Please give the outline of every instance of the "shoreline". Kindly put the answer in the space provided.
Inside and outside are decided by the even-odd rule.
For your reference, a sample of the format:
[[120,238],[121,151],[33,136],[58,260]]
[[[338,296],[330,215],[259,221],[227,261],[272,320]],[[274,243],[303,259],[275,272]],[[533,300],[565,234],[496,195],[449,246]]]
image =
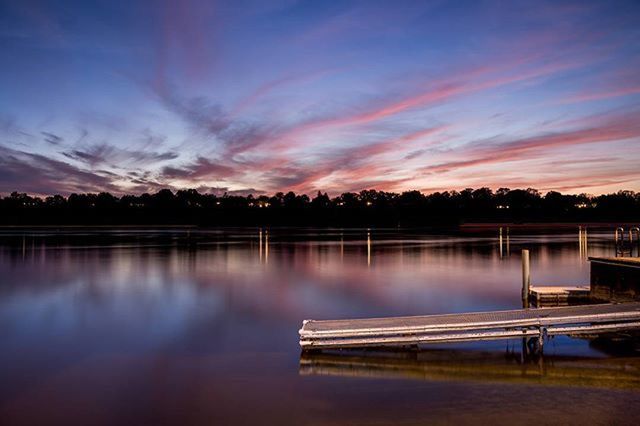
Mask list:
[[320,225],[290,226],[257,224],[247,225],[228,225],[212,226],[188,224],[116,224],[112,225],[96,224],[58,225],[54,224],[20,225],[0,225],[0,231],[25,230],[106,230],[169,230],[173,229],[180,230],[234,229],[249,229],[253,228],[278,229],[316,229],[339,230],[357,229],[396,230],[446,230],[473,231],[482,231],[497,230],[501,228],[508,228],[512,230],[566,230],[580,227],[596,229],[603,229],[621,227],[627,228],[639,226],[640,222],[619,222],[606,221],[602,222],[530,222],[522,223],[500,222],[474,222],[455,225],[409,226],[404,227],[376,226],[365,225],[359,226],[324,226]]

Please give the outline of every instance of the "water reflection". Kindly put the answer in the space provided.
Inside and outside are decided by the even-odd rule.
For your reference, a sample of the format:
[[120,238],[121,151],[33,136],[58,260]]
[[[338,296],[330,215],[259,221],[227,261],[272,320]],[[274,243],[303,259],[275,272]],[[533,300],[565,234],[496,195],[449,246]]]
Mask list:
[[495,382],[517,384],[535,384],[547,386],[569,386],[636,389],[640,388],[640,358],[633,356],[613,358],[595,358],[558,355],[545,357],[541,354],[522,357],[523,353],[511,349],[501,352],[487,352],[452,350],[410,351],[353,351],[313,353],[303,353],[300,358],[299,373],[303,376],[330,376],[364,378],[378,378],[411,379],[434,381],[477,381],[485,383]]
[[[315,303],[299,302],[300,310],[321,318],[334,314],[352,315],[454,312],[458,311],[518,307],[520,285],[519,257],[507,258],[504,248],[515,244],[517,250],[528,246],[531,250],[533,275],[536,283],[588,283],[588,264],[580,250],[571,245],[569,235],[506,236],[495,252],[488,237],[426,236],[387,234],[376,231],[376,243],[369,230],[364,241],[358,240],[358,232],[336,233],[333,238],[304,240],[279,233],[274,236],[266,230],[258,230],[258,254],[252,261],[252,236],[240,234],[222,237],[195,235],[191,230],[188,242],[173,234],[167,243],[144,236],[111,244],[88,244],[86,239],[76,245],[58,241],[52,242],[41,236],[21,236],[18,252],[7,245],[0,247],[0,267],[3,273],[3,292],[21,290],[12,286],[18,275],[34,273],[21,279],[28,289],[34,286],[33,280],[44,280],[39,289],[45,294],[50,288],[50,277],[58,275],[60,270],[68,271],[77,280],[96,282],[94,274],[106,278],[104,286],[111,285],[109,277],[127,277],[128,281],[142,283],[155,279],[171,282],[175,279],[208,281],[210,287],[234,286],[237,281],[252,282],[252,286],[268,292],[274,281],[286,280],[282,291],[296,293],[304,286],[309,299],[327,300],[324,308]],[[594,254],[607,253],[606,241],[595,240]],[[347,298],[351,307],[338,309]],[[364,254],[359,250],[362,245],[366,246]],[[278,249],[272,254],[273,243]]]
[[586,259],[589,257],[588,250],[588,243],[587,228],[585,227],[580,226],[579,229],[579,235],[578,239],[579,247],[579,255],[580,259]]
[[[509,257],[511,253],[510,252],[510,242],[509,227],[504,228],[500,226],[499,231],[499,252],[500,258]],[[503,233],[506,235],[503,237]]]
[[[298,376],[299,352],[297,331],[303,319],[411,315],[518,308],[520,304],[520,256],[508,256],[509,251],[531,250],[533,278],[540,283],[588,283],[589,267],[575,242],[575,232],[530,234],[504,231],[503,244],[496,245],[496,231],[468,234],[434,234],[393,230],[281,230],[254,229],[248,230],[120,230],[113,232],[78,229],[63,233],[14,231],[0,235],[0,364],[12,367],[0,370],[0,417],[5,423],[88,422],[98,417],[115,424],[185,423],[178,413],[192,413],[194,423],[215,419],[222,424],[255,423],[308,424],[310,412],[319,424],[382,422],[406,419],[448,419],[472,411],[474,421],[492,420],[494,412],[477,412],[476,406],[492,407],[504,414],[516,393],[523,392],[512,412],[519,413],[547,394],[529,385],[525,390],[494,386],[489,400],[481,378],[451,384],[447,375],[419,386],[406,381],[360,381],[341,376],[322,379]],[[591,405],[590,418],[607,419],[611,404],[640,408],[638,393],[618,394],[612,402],[605,393],[592,392],[564,394],[559,390],[554,399],[561,407],[580,397]],[[558,339],[546,349],[546,356],[570,356],[616,358],[582,340]],[[610,232],[589,232],[590,255],[610,254],[614,249]],[[447,349],[501,352],[504,342],[451,345]],[[362,408],[354,419],[353,406]],[[368,400],[379,397],[385,405]],[[400,408],[413,400],[410,410]]]

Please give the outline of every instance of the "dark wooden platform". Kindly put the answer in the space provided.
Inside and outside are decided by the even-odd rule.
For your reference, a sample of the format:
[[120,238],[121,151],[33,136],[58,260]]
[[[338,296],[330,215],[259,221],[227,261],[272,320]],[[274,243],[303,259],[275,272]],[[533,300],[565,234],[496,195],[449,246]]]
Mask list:
[[640,301],[640,258],[634,257],[589,257],[591,263],[590,284],[591,289],[590,296],[594,301],[629,302],[636,302]]
[[572,335],[601,333],[640,328],[640,302],[617,304],[587,305],[551,308],[527,309],[440,315],[318,321],[314,320],[305,320],[302,327],[299,331],[301,348],[308,349],[395,346],[410,346],[429,343],[456,342],[478,340],[488,340],[530,337],[542,337],[546,335]]
[[640,268],[640,257],[589,257],[588,261],[604,264],[629,267],[636,268]]

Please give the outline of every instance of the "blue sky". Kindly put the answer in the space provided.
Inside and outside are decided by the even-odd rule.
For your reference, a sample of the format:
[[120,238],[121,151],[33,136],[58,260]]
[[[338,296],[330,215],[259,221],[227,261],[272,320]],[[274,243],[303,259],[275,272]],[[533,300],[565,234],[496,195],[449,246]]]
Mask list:
[[218,192],[327,191],[332,194],[371,188],[393,191],[416,189],[426,192],[469,187],[534,187],[546,191],[601,193],[623,189],[640,190],[640,6],[637,1],[589,2],[405,1],[151,1],[28,1],[0,1],[0,94],[0,192],[23,191],[38,194],[104,191],[141,193],[166,187]]

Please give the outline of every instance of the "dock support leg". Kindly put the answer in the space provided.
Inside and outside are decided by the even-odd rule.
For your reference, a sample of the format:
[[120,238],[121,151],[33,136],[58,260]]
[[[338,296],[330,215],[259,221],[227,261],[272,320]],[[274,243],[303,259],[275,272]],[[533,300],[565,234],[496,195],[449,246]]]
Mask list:
[[527,348],[526,359],[529,360],[531,359],[537,354],[538,350],[537,344],[538,344],[537,340],[532,337],[527,339],[527,345],[526,343]]
[[543,352],[544,345],[544,341],[547,336],[547,331],[545,327],[541,327],[539,330],[538,343],[538,350],[540,354]]

